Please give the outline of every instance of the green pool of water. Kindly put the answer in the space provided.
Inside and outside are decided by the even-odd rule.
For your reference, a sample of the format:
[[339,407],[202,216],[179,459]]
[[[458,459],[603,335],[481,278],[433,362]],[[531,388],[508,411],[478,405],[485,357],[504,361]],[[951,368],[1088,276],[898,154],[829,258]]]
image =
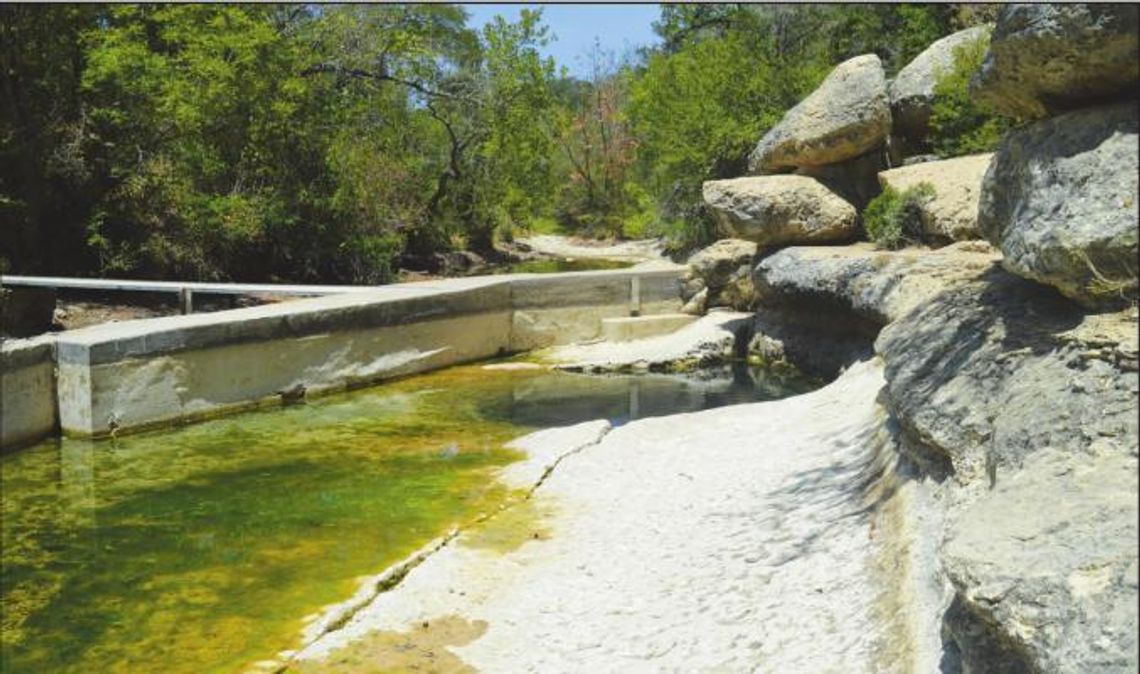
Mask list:
[[588,258],[552,258],[523,261],[509,265],[498,273],[550,273],[599,270],[622,269],[631,267],[635,263],[616,260]]
[[510,496],[492,477],[495,469],[521,457],[503,445],[533,429],[599,418],[615,421],[784,396],[810,389],[816,384],[793,375],[740,368],[693,378],[655,376],[602,378],[534,370],[486,370],[476,365],[451,369],[296,406],[229,417],[169,431],[97,442],[66,440],[48,442],[0,458],[3,520],[0,589],[3,604],[0,667],[5,672],[234,672],[297,644],[304,617],[353,594],[362,576],[374,574],[455,525],[462,525]]

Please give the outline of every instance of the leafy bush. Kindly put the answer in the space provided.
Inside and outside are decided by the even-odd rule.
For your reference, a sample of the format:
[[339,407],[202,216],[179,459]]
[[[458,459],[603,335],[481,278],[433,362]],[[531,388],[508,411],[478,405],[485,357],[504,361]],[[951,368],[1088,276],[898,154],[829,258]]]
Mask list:
[[951,157],[995,150],[1003,134],[1011,126],[1011,120],[996,113],[986,106],[973,100],[969,95],[968,88],[969,80],[980,68],[989,44],[989,34],[956,48],[951,69],[940,74],[934,88],[934,97],[929,124],[931,143],[936,153],[943,157]]
[[882,193],[868,204],[863,213],[864,226],[870,238],[879,248],[896,249],[906,245],[919,243],[923,241],[921,209],[925,202],[934,197],[935,189],[931,184],[923,182],[900,192],[889,186],[885,187]]

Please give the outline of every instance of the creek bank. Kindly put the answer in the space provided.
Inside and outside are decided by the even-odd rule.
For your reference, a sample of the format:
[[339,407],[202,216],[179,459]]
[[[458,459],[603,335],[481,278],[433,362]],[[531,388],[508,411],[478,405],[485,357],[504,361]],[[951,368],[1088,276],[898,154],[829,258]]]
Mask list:
[[[839,380],[815,392],[783,400],[631,422],[606,433],[600,441],[562,458],[527,502],[530,516],[503,520],[501,514],[466,532],[425,560],[396,587],[376,597],[341,627],[298,652],[288,671],[309,672],[350,671],[354,663],[404,668],[442,661],[483,671],[664,671],[747,670],[820,672],[842,661],[846,672],[929,671],[938,665],[938,637],[932,609],[944,601],[922,577],[920,563],[897,569],[917,554],[906,539],[899,514],[912,506],[914,493],[890,488],[894,451],[875,398],[882,385],[880,366],[870,361],[849,369]],[[458,639],[447,638],[456,622],[473,628]],[[512,544],[490,548],[481,543],[491,534]]]
[[750,314],[731,311],[714,311],[674,332],[649,338],[625,342],[600,341],[559,346],[536,353],[535,358],[556,368],[572,372],[600,373],[655,372],[685,372],[728,362],[740,354],[742,331],[747,329],[751,318]]
[[536,235],[528,237],[515,238],[515,247],[524,252],[557,258],[574,258],[624,261],[634,263],[666,260],[664,242],[660,239],[647,239],[611,242],[555,235]]

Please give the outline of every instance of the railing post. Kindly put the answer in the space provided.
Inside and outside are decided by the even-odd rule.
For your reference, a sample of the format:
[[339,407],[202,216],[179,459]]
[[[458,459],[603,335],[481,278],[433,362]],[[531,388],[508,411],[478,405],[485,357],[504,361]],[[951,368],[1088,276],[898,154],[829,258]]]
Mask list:
[[640,312],[641,299],[640,286],[640,276],[632,276],[631,281],[630,312],[630,316],[635,317],[639,316]]
[[180,313],[183,315],[191,314],[193,310],[192,305],[192,292],[190,288],[186,287],[181,287],[178,292]]

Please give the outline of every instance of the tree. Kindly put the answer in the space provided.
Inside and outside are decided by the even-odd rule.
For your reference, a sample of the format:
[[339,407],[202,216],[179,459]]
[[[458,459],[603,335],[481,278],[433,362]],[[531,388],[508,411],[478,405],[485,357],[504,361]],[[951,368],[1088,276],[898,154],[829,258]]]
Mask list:
[[574,98],[564,113],[558,142],[569,169],[568,176],[559,199],[559,214],[565,225],[597,235],[621,236],[624,219],[636,208],[635,195],[630,192],[631,171],[636,145],[625,117],[630,76],[628,68],[619,65],[611,54],[604,52],[597,42],[589,55],[591,72],[590,79]]
[[553,61],[539,57],[537,48],[546,37],[539,12],[524,11],[516,25],[498,18],[479,33],[464,27],[464,13],[458,7],[425,5],[421,6],[352,6],[337,11],[323,26],[324,42],[331,58],[306,71],[357,79],[377,87],[400,87],[416,114],[426,115],[437,123],[444,146],[437,159],[435,185],[424,206],[422,226],[409,228],[409,246],[413,252],[424,253],[446,245],[448,235],[463,234],[472,250],[491,253],[495,226],[521,218],[550,188],[548,164],[550,138],[533,125],[533,117],[545,115],[552,102],[549,86],[553,76]]
[[93,198],[86,186],[93,170],[83,152],[90,119],[78,89],[85,62],[80,36],[101,17],[106,9],[91,5],[0,5],[0,201],[0,270],[72,273],[92,268],[93,260],[85,252],[83,220],[74,216],[74,210],[83,210]]

